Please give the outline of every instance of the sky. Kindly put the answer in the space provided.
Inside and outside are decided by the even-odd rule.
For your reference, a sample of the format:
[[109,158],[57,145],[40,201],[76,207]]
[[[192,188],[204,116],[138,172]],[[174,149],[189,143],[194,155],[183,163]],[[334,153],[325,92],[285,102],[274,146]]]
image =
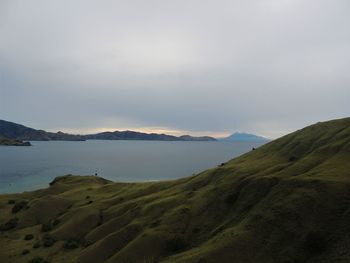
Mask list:
[[350,1],[346,0],[184,0],[123,0],[50,0],[0,0],[0,118],[40,129],[78,133],[90,133],[99,131],[132,129],[140,131],[200,135],[224,136],[237,131],[253,133],[271,138],[276,138],[315,122],[350,116]]

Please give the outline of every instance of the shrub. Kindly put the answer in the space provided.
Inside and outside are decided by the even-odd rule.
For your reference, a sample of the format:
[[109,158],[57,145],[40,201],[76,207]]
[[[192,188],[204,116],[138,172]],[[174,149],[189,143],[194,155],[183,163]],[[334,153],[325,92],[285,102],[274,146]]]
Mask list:
[[309,252],[311,254],[319,254],[325,251],[327,247],[327,241],[325,237],[322,233],[318,232],[311,232],[307,234],[305,240],[305,247],[308,253]]
[[0,231],[6,231],[12,229],[16,227],[18,223],[18,218],[11,218],[9,221],[4,224],[0,225]]
[[21,254],[24,255],[31,253],[30,252],[30,250],[26,249],[24,249]]
[[161,221],[160,219],[153,221],[150,226],[152,228],[154,228],[160,225]]
[[47,223],[42,224],[42,232],[48,232],[52,230],[53,228],[53,226],[51,222]]
[[10,200],[8,200],[8,204],[15,204],[16,201],[12,199]]
[[230,194],[224,199],[226,200],[224,200],[226,204],[233,205],[235,203],[239,196],[237,192],[235,192]]
[[59,219],[55,219],[52,223],[53,226],[55,226],[59,224],[60,222],[60,220]]
[[99,226],[103,224],[103,211],[101,208],[99,211],[99,217],[98,226]]
[[27,234],[26,236],[25,234],[24,240],[31,240],[35,237],[31,234]]
[[52,186],[59,181],[59,178],[56,178],[48,184],[51,186]]
[[49,234],[45,234],[42,239],[43,246],[46,247],[50,247],[57,241]]
[[184,238],[180,236],[177,236],[173,238],[166,241],[166,247],[167,251],[171,252],[172,253],[177,252],[183,250],[187,247],[187,243]]
[[49,262],[40,257],[36,257],[32,259],[28,262],[31,263],[47,263]]
[[75,239],[72,238],[72,239],[65,240],[67,241],[64,243],[64,248],[67,249],[74,249],[79,247],[79,240]]
[[22,210],[23,209],[28,207],[27,204],[27,202],[25,201],[21,201],[17,203],[16,202],[12,209],[12,213],[16,213]]
[[288,162],[293,162],[297,160],[298,158],[295,156],[291,156],[288,160]]
[[199,233],[201,230],[201,228],[199,227],[194,227],[192,231],[194,233]]
[[40,241],[37,241],[33,244],[33,248],[39,248],[41,245]]

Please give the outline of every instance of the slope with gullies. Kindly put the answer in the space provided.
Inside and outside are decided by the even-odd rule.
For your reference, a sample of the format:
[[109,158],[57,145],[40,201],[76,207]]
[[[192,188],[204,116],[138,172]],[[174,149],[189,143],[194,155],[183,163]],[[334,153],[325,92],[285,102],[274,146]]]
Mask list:
[[114,183],[97,177],[65,176],[56,178],[49,188],[21,194],[0,196],[0,256],[1,262],[109,262],[178,262],[201,263],[212,262],[259,263],[276,262],[280,263],[309,262],[313,263],[332,262],[350,262],[350,118],[314,124],[313,125],[283,137],[217,167],[194,176],[173,181],[141,183]]

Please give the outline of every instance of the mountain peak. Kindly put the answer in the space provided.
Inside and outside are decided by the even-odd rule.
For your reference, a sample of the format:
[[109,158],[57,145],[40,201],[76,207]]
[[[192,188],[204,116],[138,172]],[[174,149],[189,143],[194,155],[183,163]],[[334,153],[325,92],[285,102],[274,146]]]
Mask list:
[[222,139],[222,140],[229,141],[244,141],[261,142],[266,142],[270,140],[267,138],[252,134],[243,132],[236,132],[231,135]]

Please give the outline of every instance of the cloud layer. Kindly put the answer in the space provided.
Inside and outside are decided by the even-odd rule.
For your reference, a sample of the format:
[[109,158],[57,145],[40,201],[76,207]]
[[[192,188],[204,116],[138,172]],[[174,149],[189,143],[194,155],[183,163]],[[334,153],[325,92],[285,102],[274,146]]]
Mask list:
[[0,100],[1,118],[26,124],[37,128],[72,130],[83,132],[103,127],[114,128],[152,129],[209,134],[229,133],[238,130],[276,137],[313,122],[350,115],[350,75],[348,71],[350,67],[350,2],[345,0],[319,1],[286,0],[210,1],[189,0],[169,1],[165,0],[95,1],[50,1],[40,0],[26,1],[6,0],[0,2]]

